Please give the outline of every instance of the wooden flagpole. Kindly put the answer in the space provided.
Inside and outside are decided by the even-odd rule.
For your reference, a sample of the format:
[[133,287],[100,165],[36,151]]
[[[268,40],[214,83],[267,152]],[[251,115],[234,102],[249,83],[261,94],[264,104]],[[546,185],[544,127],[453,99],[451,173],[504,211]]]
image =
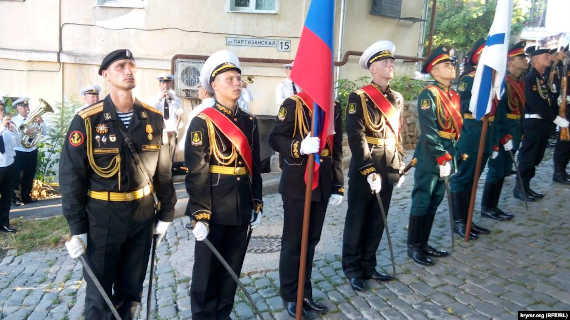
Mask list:
[[[308,239],[310,216],[310,212],[312,197],[312,186],[314,166],[314,154],[309,154],[308,156],[306,172],[308,172],[306,179],[305,197],[302,229],[301,250],[298,279],[298,284],[296,306],[296,320],[301,320],[302,314],[303,300],[305,280],[307,252],[308,250]],[[314,114],[317,110],[318,106],[314,105],[313,117],[311,127],[311,136],[314,136],[315,124]]]

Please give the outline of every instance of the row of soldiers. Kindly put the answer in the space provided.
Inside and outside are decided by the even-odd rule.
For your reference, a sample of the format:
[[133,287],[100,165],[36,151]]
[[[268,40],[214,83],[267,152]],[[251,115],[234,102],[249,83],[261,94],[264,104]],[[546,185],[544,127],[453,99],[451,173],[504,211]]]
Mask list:
[[[173,220],[176,200],[171,174],[172,152],[165,141],[163,113],[133,97],[136,69],[135,59],[127,48],[112,52],[103,59],[99,72],[111,90],[105,98],[81,110],[72,120],[60,160],[60,179],[64,214],[68,221],[72,237],[65,245],[73,259],[84,255],[122,319],[132,319],[139,304],[153,236],[160,242]],[[258,125],[255,117],[238,107],[242,86],[240,61],[231,51],[218,51],[207,58],[200,75],[200,84],[213,98],[212,106],[203,108],[190,122],[185,141],[185,163],[189,170],[184,182],[190,198],[185,212],[192,220],[192,232],[196,239],[192,281],[190,292],[193,319],[230,319],[237,285],[210,247],[215,247],[236,275],[240,273],[253,227],[261,222],[263,207]],[[365,50],[359,61],[361,67],[371,73],[372,82],[350,94],[346,114],[346,132],[352,156],[349,171],[348,208],[343,236],[342,266],[353,290],[367,291],[366,280],[389,281],[393,276],[377,271],[376,253],[385,226],[381,211],[388,212],[393,189],[404,181],[405,170],[401,135],[402,95],[389,87],[394,75],[394,43],[382,39]],[[281,297],[290,316],[295,317],[297,304],[301,302],[303,315],[327,312],[328,307],[312,298],[311,274],[315,248],[320,238],[328,204],[339,205],[344,197],[344,178],[342,170],[342,120],[339,102],[334,107],[335,134],[325,142],[310,135],[314,104],[310,96],[301,90],[281,103],[275,126],[269,137],[270,145],[280,154],[282,173],[279,188],[283,202],[284,218],[279,267]],[[481,125],[462,108],[468,100],[469,78],[461,79],[459,94],[450,88],[456,74],[453,55],[448,47],[438,47],[425,61],[421,71],[430,74],[435,81],[422,91],[417,101],[421,134],[414,154],[417,161],[408,236],[408,255],[419,264],[432,265],[435,257],[444,257],[449,253],[429,246],[428,241],[436,210],[443,198],[446,181],[454,170],[452,184],[468,186],[473,176],[472,164],[476,143],[471,142]],[[509,158],[501,154],[515,149],[525,100],[512,84],[521,78],[525,57],[521,43],[510,50],[507,94],[496,106],[493,130],[501,133],[490,135],[491,164],[495,161],[496,179],[488,179],[484,216],[505,220],[513,217],[497,208],[498,192],[505,175],[510,172]],[[308,155],[319,153],[320,164],[318,188],[312,191],[311,214],[303,302],[296,299],[304,197],[303,185]],[[111,319],[111,312],[90,277],[86,276],[87,285],[85,319]],[[455,226],[457,233],[465,232],[465,188],[453,189]],[[525,90],[526,112],[530,112],[531,94],[538,94],[532,83]],[[554,121],[562,127],[568,127],[565,118],[543,116],[543,121]],[[489,231],[474,224],[472,238]],[[480,47],[476,49],[470,59],[475,66]],[[531,71],[526,79],[531,83],[537,75]],[[107,137],[101,145],[95,136]],[[538,49],[533,52],[535,58],[543,53]],[[544,70],[536,63],[538,73]]]

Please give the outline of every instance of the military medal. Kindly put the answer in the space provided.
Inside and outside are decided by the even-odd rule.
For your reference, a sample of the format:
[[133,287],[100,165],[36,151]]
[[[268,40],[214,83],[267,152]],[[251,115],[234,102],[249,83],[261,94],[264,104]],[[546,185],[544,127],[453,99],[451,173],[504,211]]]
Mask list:
[[109,138],[110,142],[115,142],[116,140],[116,135],[112,134],[108,136],[110,137]]
[[147,137],[150,142],[153,138],[153,134],[152,136],[153,130],[153,129],[151,125],[150,124],[146,124],[145,131],[147,133]]
[[98,134],[97,136],[96,134],[95,139],[97,142],[98,147],[100,147],[100,140],[101,138]]
[[103,123],[101,123],[96,126],[96,132],[101,135],[106,134],[109,130],[109,128]]
[[107,136],[102,136],[101,141],[104,143],[108,142],[107,141]]

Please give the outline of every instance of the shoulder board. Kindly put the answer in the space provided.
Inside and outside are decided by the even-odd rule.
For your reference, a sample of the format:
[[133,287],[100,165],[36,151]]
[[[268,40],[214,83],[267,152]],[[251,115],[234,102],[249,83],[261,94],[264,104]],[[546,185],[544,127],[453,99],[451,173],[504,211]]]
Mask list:
[[439,91],[437,87],[438,86],[432,85],[431,85],[424,88],[431,92],[435,97],[439,96]]
[[139,101],[140,105],[145,109],[152,112],[156,113],[162,116],[162,112],[161,112],[155,108],[141,101]]
[[364,90],[360,89],[358,89],[352,92],[356,93],[354,94],[361,95],[365,93]]
[[81,110],[78,114],[82,119],[84,119],[91,116],[101,112],[103,111],[103,107],[104,105],[103,101],[99,101],[101,102],[96,103]]

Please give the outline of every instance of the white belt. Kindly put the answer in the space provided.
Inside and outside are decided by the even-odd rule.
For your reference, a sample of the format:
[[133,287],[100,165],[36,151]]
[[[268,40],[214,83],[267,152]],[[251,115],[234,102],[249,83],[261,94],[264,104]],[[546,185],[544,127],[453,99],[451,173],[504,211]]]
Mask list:
[[525,114],[525,119],[544,119],[538,114]]

